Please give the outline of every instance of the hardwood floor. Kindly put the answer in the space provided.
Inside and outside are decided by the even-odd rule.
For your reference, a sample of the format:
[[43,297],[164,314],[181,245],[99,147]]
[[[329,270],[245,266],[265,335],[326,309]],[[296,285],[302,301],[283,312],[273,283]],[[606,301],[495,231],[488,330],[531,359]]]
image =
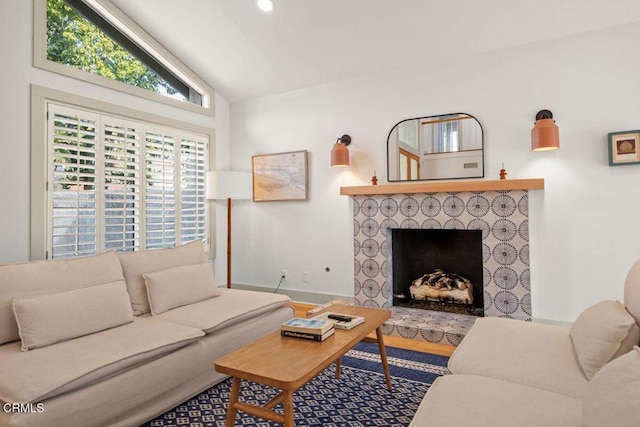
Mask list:
[[[384,340],[386,346],[441,355],[450,356],[455,348],[454,346],[430,343],[424,341],[401,338],[401,337],[385,335]],[[307,317],[307,311],[316,307],[316,305],[297,302],[291,302],[290,305],[294,308],[296,317]],[[375,340],[375,334],[371,334],[370,338]]]

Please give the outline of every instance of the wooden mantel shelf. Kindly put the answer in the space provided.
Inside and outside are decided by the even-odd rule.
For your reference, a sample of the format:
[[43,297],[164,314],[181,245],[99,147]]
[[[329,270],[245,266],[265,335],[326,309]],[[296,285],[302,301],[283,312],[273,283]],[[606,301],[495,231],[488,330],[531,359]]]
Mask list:
[[342,187],[340,189],[340,194],[349,196],[368,195],[395,194],[435,193],[444,192],[463,192],[486,191],[530,190],[540,190],[544,189],[544,178],[533,178],[531,179],[480,180],[423,181],[412,183],[398,183],[382,185],[373,185]]

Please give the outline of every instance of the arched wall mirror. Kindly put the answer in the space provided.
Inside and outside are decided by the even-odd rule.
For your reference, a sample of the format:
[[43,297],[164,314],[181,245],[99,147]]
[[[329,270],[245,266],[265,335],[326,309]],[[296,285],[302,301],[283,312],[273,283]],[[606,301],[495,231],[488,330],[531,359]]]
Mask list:
[[389,182],[484,177],[483,133],[481,125],[475,117],[464,113],[451,114],[414,118],[401,121],[393,127],[389,134],[387,144],[387,176]]

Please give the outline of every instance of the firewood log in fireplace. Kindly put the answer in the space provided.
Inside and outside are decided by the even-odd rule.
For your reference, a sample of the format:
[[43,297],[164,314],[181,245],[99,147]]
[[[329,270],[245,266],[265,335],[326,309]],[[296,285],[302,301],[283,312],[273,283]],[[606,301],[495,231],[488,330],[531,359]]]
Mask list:
[[439,269],[430,274],[426,274],[419,278],[413,281],[409,289],[412,299],[417,300],[442,301],[448,301],[460,304],[473,304],[473,287],[471,282],[467,279],[454,273],[447,273]]

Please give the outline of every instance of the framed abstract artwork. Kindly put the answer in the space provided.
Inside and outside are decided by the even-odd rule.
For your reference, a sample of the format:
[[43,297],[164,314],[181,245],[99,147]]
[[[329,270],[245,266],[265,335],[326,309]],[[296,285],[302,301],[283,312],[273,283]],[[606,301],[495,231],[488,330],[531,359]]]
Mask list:
[[608,134],[608,142],[609,166],[615,166],[632,164],[636,164],[640,163],[640,130],[634,130],[630,131],[614,132]]
[[307,150],[297,151],[252,156],[253,186],[253,198],[254,202],[277,201],[308,200],[308,154]]

